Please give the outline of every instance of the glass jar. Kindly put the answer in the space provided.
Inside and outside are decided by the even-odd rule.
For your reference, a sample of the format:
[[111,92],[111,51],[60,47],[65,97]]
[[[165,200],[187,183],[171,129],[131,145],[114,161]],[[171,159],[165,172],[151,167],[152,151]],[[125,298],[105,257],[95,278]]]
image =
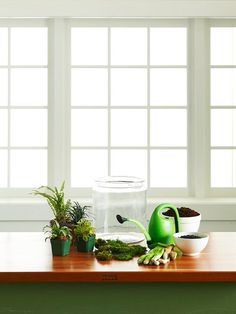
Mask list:
[[95,222],[96,232],[106,233],[129,232],[139,231],[133,224],[125,223],[121,224],[117,221],[116,216],[118,214],[124,217],[132,218],[137,220],[146,225],[146,188],[144,183],[144,179],[135,177],[108,176],[95,180],[95,185],[93,191],[93,207],[95,215]]

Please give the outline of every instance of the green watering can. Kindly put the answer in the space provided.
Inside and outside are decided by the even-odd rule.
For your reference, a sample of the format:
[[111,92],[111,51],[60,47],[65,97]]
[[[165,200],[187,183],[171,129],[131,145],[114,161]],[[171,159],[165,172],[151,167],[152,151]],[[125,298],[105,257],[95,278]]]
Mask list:
[[[148,246],[152,246],[154,244],[159,242],[167,244],[173,243],[173,235],[175,232],[179,232],[179,214],[177,208],[171,204],[165,203],[156,207],[153,212],[149,222],[148,231],[145,228],[141,223],[133,219],[127,218],[117,215],[116,217],[119,223],[129,222],[133,223],[139,227],[145,236]],[[174,218],[162,215],[162,211],[166,208],[172,208],[175,214]]]

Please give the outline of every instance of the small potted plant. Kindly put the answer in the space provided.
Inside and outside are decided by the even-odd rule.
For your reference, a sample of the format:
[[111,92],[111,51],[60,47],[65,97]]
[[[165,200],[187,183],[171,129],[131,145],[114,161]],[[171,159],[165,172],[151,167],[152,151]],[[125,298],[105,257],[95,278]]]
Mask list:
[[46,200],[52,211],[56,221],[58,222],[60,226],[67,225],[67,224],[69,217],[69,210],[71,206],[71,201],[70,199],[66,201],[65,198],[64,191],[65,181],[63,181],[60,187],[61,188],[54,187],[54,188],[47,186],[42,186],[37,189],[38,190],[33,190],[33,194],[37,196],[41,196],[46,199]]
[[77,250],[80,252],[89,252],[93,251],[95,243],[95,230],[92,225],[90,221],[84,218],[82,218],[75,226],[74,231],[76,235],[76,242]]
[[50,221],[50,225],[46,225],[43,229],[45,233],[49,233],[50,235],[44,240],[50,239],[52,251],[53,256],[64,256],[69,254],[72,236],[71,235],[71,230],[66,226],[60,226],[60,224],[55,220]]
[[79,221],[82,219],[88,219],[91,215],[91,211],[90,213],[91,206],[81,206],[78,201],[77,203],[75,200],[72,205],[68,212],[68,221],[67,226],[72,229],[72,244],[74,245],[76,242],[76,235],[74,231],[74,229],[78,221]]

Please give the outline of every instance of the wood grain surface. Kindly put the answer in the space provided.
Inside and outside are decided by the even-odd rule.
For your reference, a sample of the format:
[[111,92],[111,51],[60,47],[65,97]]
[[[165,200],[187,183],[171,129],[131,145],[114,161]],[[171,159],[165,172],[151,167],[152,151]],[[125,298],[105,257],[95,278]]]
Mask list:
[[193,257],[182,256],[166,265],[156,266],[138,266],[136,258],[130,261],[124,262],[119,261],[103,262],[98,262],[92,253],[78,253],[73,246],[69,255],[64,257],[53,257],[51,253],[51,249],[49,241],[45,243],[43,233],[1,233],[0,235],[0,282],[158,282],[162,281],[171,282],[208,282],[212,281],[227,282],[236,282],[236,232],[216,233],[210,233],[209,243],[206,248],[199,256]]

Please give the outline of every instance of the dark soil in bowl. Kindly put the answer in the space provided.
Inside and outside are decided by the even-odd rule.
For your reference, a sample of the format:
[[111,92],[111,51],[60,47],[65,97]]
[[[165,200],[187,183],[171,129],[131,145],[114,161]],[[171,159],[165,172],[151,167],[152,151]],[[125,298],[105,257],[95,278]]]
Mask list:
[[184,236],[180,236],[179,238],[188,239],[201,239],[201,237],[200,236],[192,235],[182,235]]
[[[197,216],[201,215],[197,212],[189,208],[185,207],[179,207],[181,208],[177,208],[179,213],[179,216],[182,217],[191,217]],[[171,209],[169,209],[165,212],[163,212],[163,215],[171,217],[172,217],[176,216],[174,215],[174,211]]]

